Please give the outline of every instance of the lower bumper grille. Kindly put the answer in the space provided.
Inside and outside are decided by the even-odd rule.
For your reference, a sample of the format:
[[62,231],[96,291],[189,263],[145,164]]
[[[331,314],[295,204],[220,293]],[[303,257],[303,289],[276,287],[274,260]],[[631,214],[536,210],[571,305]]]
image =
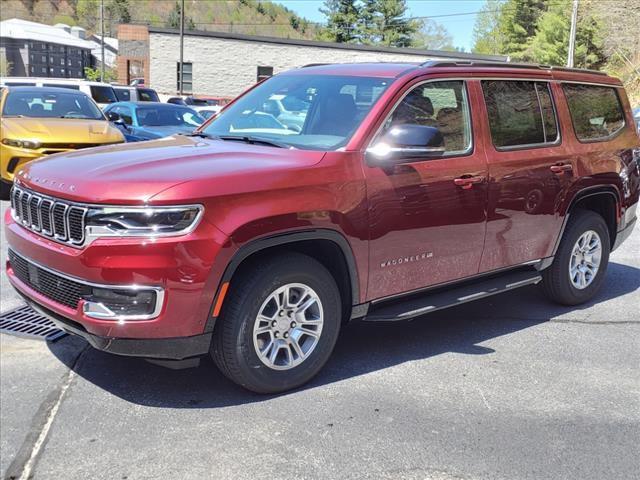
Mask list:
[[9,261],[16,277],[31,288],[46,297],[55,302],[73,309],[77,308],[79,301],[83,295],[90,293],[90,287],[82,283],[76,282],[35,265],[17,254],[10,249],[8,252]]

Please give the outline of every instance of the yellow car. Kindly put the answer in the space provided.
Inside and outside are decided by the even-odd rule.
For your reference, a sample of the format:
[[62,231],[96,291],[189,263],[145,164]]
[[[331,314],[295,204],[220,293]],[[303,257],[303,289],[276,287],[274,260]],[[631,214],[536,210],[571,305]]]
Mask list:
[[41,87],[4,87],[0,94],[0,175],[0,198],[7,201],[14,175],[25,163],[49,154],[84,148],[124,142],[124,138],[119,129],[111,124],[96,104],[86,94],[72,89]]

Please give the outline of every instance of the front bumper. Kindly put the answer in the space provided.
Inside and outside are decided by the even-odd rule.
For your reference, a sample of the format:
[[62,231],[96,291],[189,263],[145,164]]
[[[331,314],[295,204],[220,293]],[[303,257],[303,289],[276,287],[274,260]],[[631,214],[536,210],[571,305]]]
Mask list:
[[185,339],[211,333],[213,322],[209,321],[215,292],[222,273],[213,265],[227,237],[206,221],[202,221],[195,231],[180,237],[170,237],[149,241],[140,238],[100,239],[81,249],[58,243],[24,228],[15,223],[8,210],[5,217],[5,230],[9,248],[22,258],[59,274],[86,283],[116,287],[134,284],[142,288],[157,287],[164,292],[161,310],[152,318],[121,321],[116,318],[93,318],[83,310],[83,302],[65,304],[54,296],[42,294],[43,290],[32,285],[31,276],[29,282],[22,282],[11,265],[7,263],[7,275],[10,282],[18,292],[58,319],[67,321],[67,330],[73,327],[95,345],[109,344],[112,352],[114,343],[128,345],[127,355],[152,356],[156,358],[174,358],[166,355],[148,355],[145,341]]
[[211,332],[188,337],[153,339],[116,338],[99,336],[90,333],[80,324],[64,317],[48,309],[23,294],[22,295],[27,304],[37,312],[53,321],[58,327],[68,333],[82,337],[96,349],[117,355],[130,356],[167,360],[181,360],[205,354],[209,351],[212,336]]

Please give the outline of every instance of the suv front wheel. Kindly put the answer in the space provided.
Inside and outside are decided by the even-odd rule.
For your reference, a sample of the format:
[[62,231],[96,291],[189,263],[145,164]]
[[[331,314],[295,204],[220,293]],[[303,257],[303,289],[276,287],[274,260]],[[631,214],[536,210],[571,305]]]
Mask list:
[[279,254],[267,260],[255,262],[232,280],[229,294],[225,300],[222,315],[216,326],[212,347],[212,357],[219,368],[231,380],[248,389],[260,393],[276,393],[300,386],[312,378],[328,360],[337,339],[341,321],[341,299],[335,280],[326,268],[314,259],[298,253]]
[[603,218],[593,211],[581,210],[576,210],[570,219],[556,254],[553,264],[543,272],[543,283],[547,296],[551,299],[564,305],[577,305],[588,301],[594,297],[603,282],[608,264],[610,251],[610,241],[608,228]]

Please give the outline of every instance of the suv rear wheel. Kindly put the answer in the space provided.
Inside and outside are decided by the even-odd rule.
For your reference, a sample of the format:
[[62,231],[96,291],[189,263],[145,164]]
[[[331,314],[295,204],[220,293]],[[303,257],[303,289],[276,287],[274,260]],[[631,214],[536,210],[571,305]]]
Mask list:
[[284,391],[302,385],[313,377],[328,360],[337,339],[341,320],[341,301],[336,282],[324,266],[312,258],[298,253],[290,253],[276,256],[265,261],[255,262],[233,279],[230,292],[225,301],[222,315],[217,324],[212,345],[212,357],[219,368],[231,380],[248,389],[260,393],[272,393]]
[[601,285],[607,269],[610,251],[610,242],[608,228],[603,218],[595,212],[584,210],[576,210],[570,219],[552,265],[543,272],[543,283],[547,296],[554,301],[566,305],[576,305],[587,301],[594,297]]

